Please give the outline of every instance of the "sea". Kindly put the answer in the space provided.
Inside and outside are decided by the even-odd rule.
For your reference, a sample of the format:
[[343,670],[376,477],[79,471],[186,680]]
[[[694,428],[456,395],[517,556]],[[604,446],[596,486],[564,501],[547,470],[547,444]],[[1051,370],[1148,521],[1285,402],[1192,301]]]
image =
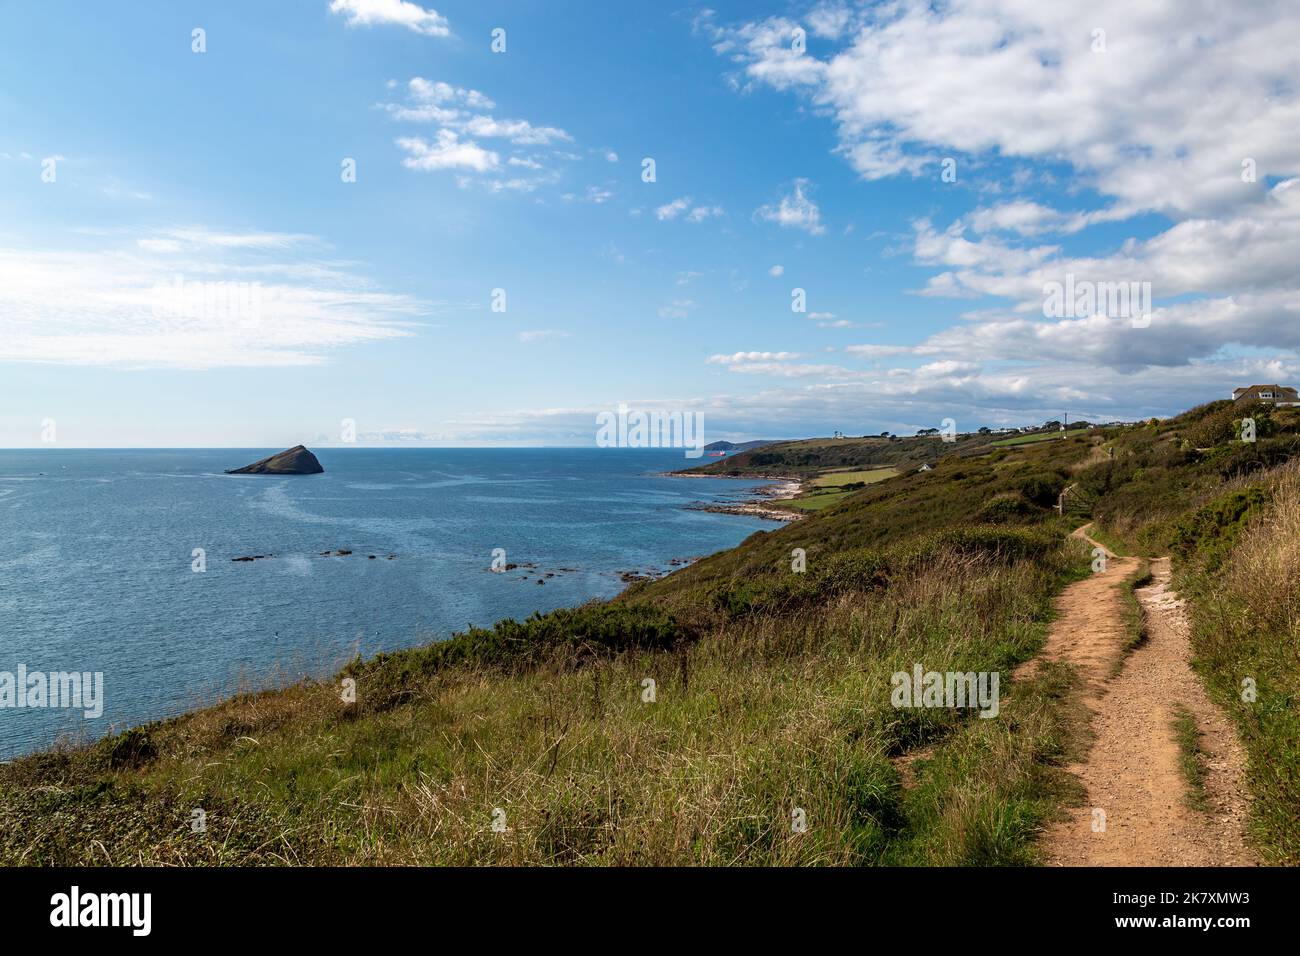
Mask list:
[[[698,509],[747,498],[762,481],[669,477],[665,472],[695,464],[678,449],[400,449],[322,448],[315,451],[326,473],[312,476],[235,476],[223,474],[280,449],[0,450],[0,761],[57,745],[77,744],[246,692],[334,674],[347,659],[438,641],[466,628],[614,596],[626,587],[626,574],[662,574],[776,526],[759,518]],[[92,696],[96,674],[103,676],[98,708],[51,707],[24,693],[34,677],[61,672],[89,675],[82,697]]]

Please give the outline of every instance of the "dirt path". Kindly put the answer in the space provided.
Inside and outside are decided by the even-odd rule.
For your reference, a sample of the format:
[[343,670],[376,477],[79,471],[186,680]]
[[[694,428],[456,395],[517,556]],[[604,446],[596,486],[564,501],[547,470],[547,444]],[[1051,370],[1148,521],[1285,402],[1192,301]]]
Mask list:
[[[1228,721],[1211,702],[1190,667],[1189,629],[1182,603],[1169,588],[1169,559],[1151,562],[1152,584],[1136,591],[1147,620],[1148,639],[1125,659],[1118,675],[1113,677],[1129,635],[1124,620],[1123,585],[1139,566],[1136,558],[1107,558],[1107,569],[1069,587],[1058,600],[1058,614],[1042,656],[1071,662],[1081,670],[1095,741],[1085,761],[1071,767],[1087,789],[1086,805],[1071,810],[1068,819],[1049,828],[1041,841],[1049,865],[1178,866],[1249,865],[1256,861],[1244,845],[1243,827],[1247,812],[1243,753]],[[1209,813],[1186,806],[1187,785],[1179,766],[1180,752],[1172,727],[1179,706],[1191,713],[1203,734]],[[1086,534],[1087,526],[1074,533],[1099,548]],[[1104,812],[1104,830],[1098,827],[1097,809]]]

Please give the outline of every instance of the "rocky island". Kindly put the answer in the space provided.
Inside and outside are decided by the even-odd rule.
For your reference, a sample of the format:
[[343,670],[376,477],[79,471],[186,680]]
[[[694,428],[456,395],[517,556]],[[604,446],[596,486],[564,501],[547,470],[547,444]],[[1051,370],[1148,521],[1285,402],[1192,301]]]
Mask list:
[[226,474],[264,474],[273,475],[316,474],[325,472],[316,456],[302,445],[299,445],[240,468],[227,470]]

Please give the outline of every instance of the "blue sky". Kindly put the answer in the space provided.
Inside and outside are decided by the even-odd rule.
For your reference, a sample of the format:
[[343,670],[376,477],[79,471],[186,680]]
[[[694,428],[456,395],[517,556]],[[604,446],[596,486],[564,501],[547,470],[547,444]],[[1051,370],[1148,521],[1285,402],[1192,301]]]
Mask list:
[[[916,430],[954,417],[960,428],[1082,417],[1104,420],[1173,413],[1252,381],[1295,383],[1300,192],[1289,189],[1297,168],[1298,15],[1283,4],[1245,16],[1193,2],[1175,12],[1107,2],[1076,14],[988,0],[934,4],[754,3],[696,5],[288,0],[264,3],[55,3],[0,2],[0,446],[36,447],[51,420],[60,446],[268,446],[336,442],[347,418],[364,444],[593,444],[595,414],[618,405],[702,411],[708,439]],[[1155,310],[1146,326],[1120,314],[1045,317],[1043,282],[1069,274],[1083,281],[1150,282]],[[217,305],[186,313],[167,292],[177,282],[257,286],[256,318]],[[791,311],[793,289],[805,290],[806,312]],[[505,312],[492,310],[493,289],[505,289]],[[490,49],[495,28],[505,30],[505,52]]]

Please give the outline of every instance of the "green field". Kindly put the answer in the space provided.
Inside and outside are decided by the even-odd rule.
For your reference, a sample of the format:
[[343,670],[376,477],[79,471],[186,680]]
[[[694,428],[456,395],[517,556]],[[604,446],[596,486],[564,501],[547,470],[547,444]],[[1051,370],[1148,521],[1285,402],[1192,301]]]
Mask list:
[[827,491],[823,492],[816,492],[791,499],[782,500],[778,503],[804,511],[819,511],[848,497],[853,491]]
[[1063,437],[1071,437],[1084,434],[1089,430],[1085,428],[1077,428],[1062,432],[1058,431],[1022,435],[1011,438],[999,440],[991,443],[994,447],[1005,447],[1039,442],[1059,439]]
[[894,476],[899,472],[893,468],[879,468],[875,469],[844,471],[834,472],[818,476],[811,481],[813,487],[841,487],[847,484],[859,482],[867,484],[875,483]]

